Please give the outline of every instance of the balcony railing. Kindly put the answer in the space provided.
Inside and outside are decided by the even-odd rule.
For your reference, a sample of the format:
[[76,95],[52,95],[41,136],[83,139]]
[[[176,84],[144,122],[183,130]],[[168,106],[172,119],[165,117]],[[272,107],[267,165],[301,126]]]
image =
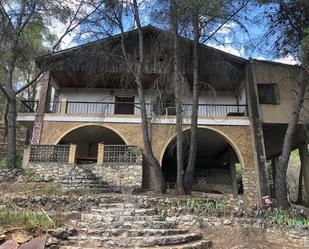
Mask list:
[[[67,114],[96,115],[140,115],[141,113],[140,103],[116,102],[80,102],[66,101],[64,102],[50,102],[46,107],[46,112],[49,113]],[[198,116],[247,116],[248,112],[247,105],[225,104],[199,104],[198,111]],[[170,106],[166,104],[155,105],[148,103],[146,105],[146,111],[148,115],[175,115],[176,111],[174,106]],[[21,111],[28,113],[37,111],[38,101],[23,101]],[[192,113],[192,104],[182,104],[184,116],[190,116]]]

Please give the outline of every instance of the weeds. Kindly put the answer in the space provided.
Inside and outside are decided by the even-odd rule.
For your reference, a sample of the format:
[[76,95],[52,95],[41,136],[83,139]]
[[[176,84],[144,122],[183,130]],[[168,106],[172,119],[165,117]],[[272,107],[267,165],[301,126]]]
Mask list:
[[5,227],[14,226],[23,226],[27,229],[40,229],[46,231],[49,229],[58,227],[62,225],[62,224],[59,219],[54,219],[56,220],[49,219],[49,218],[46,214],[32,211],[24,210],[14,210],[10,208],[6,207],[1,209],[0,210],[0,225]]
[[236,207],[236,206],[228,202],[219,202],[212,200],[208,199],[204,200],[186,199],[188,200],[183,200],[177,201],[177,202],[176,206],[180,208],[203,208],[211,210],[220,210],[222,211],[232,209]]
[[73,195],[82,196],[86,196],[91,194],[90,190],[81,188],[79,189],[77,189],[69,191],[68,193]]
[[196,220],[197,226],[201,229],[205,228],[204,227],[204,222],[203,217],[199,216],[197,218],[196,216]]
[[297,215],[293,214],[294,213],[290,210],[292,212],[288,213],[285,213],[279,209],[274,209],[274,210],[270,215],[269,213],[268,218],[274,223],[282,226],[286,225],[284,226],[304,225],[303,226],[309,227],[309,220],[305,218],[301,217],[297,217]]
[[57,195],[62,193],[62,192],[58,185],[52,182],[47,182],[49,183],[45,183],[40,190],[38,194],[43,195]]

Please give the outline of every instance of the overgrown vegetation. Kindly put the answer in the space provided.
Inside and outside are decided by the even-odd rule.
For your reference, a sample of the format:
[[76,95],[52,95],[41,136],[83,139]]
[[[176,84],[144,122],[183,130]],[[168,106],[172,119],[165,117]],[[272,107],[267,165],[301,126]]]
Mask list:
[[49,182],[42,185],[41,189],[40,189],[38,194],[41,195],[58,195],[62,194],[62,191],[58,185],[52,182]]
[[202,200],[190,199],[186,199],[188,200],[181,200],[177,201],[176,206],[180,208],[205,208],[211,210],[229,210],[233,209],[238,206],[228,201],[224,201],[220,202],[210,199]]
[[49,229],[59,227],[63,225],[59,216],[54,218],[54,219],[49,218],[46,213],[26,210],[15,210],[9,207],[5,207],[1,209],[0,210],[0,226],[3,227],[8,227],[12,226],[17,227],[23,227],[26,229],[38,229],[46,231]]
[[304,226],[309,227],[309,219],[305,218],[304,216],[293,209],[289,208],[288,212],[283,212],[282,210],[275,208],[271,213],[267,215],[267,218],[271,220],[274,223],[278,225],[285,226],[303,225]]

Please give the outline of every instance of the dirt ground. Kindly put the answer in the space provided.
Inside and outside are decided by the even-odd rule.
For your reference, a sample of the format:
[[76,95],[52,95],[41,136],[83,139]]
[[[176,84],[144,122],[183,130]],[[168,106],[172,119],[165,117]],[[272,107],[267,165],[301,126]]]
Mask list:
[[204,230],[204,235],[205,239],[213,240],[213,249],[277,249],[291,249],[308,248],[303,246],[303,241],[297,241],[297,242],[287,239],[287,237],[270,234],[266,234],[266,230],[261,229],[252,227],[251,226],[246,228],[238,226],[215,226],[210,227],[206,227]]

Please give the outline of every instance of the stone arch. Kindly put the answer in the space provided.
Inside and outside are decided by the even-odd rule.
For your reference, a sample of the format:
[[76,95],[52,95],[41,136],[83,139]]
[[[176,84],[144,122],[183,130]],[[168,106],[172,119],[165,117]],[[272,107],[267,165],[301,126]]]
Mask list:
[[[198,129],[202,128],[204,129],[208,129],[218,133],[219,134],[224,137],[229,144],[230,144],[236,153],[241,165],[242,169],[245,169],[245,166],[244,159],[240,150],[234,141],[227,135],[223,132],[219,130],[212,127],[206,126],[198,126]],[[160,165],[162,166],[163,157],[168,146],[171,142],[176,136],[176,133],[174,133],[172,137],[167,141],[163,147],[163,150],[161,151],[160,160]],[[184,132],[190,130],[190,128],[187,128],[182,131]]]
[[120,135],[111,129],[101,125],[84,125],[74,129],[70,129],[64,136],[63,135],[59,141],[58,139],[58,144],[77,144],[76,153],[76,159],[77,163],[90,163],[97,162],[98,156],[98,152],[99,144],[101,143],[109,145],[124,145],[126,144]]
[[116,133],[125,143],[125,144],[129,144],[128,141],[123,134],[113,127],[109,125],[103,124],[91,123],[87,123],[85,124],[81,124],[71,128],[67,130],[62,134],[58,138],[54,144],[59,144],[60,141],[67,135],[73,131],[84,127],[91,126],[102,127],[110,130]]
[[[237,145],[237,141],[234,141],[223,132],[212,127],[202,126],[198,126],[198,151],[195,172],[194,190],[212,192],[229,193],[227,192],[243,193],[242,176],[242,171],[244,168],[244,160],[241,152]],[[176,134],[173,135],[165,145],[160,157],[161,166],[167,181],[173,185],[176,180],[176,171],[177,167],[176,152]],[[190,128],[188,128],[183,131],[186,138],[184,153],[184,166],[188,165],[187,164],[190,139]],[[236,174],[236,168],[239,168],[238,174]]]

